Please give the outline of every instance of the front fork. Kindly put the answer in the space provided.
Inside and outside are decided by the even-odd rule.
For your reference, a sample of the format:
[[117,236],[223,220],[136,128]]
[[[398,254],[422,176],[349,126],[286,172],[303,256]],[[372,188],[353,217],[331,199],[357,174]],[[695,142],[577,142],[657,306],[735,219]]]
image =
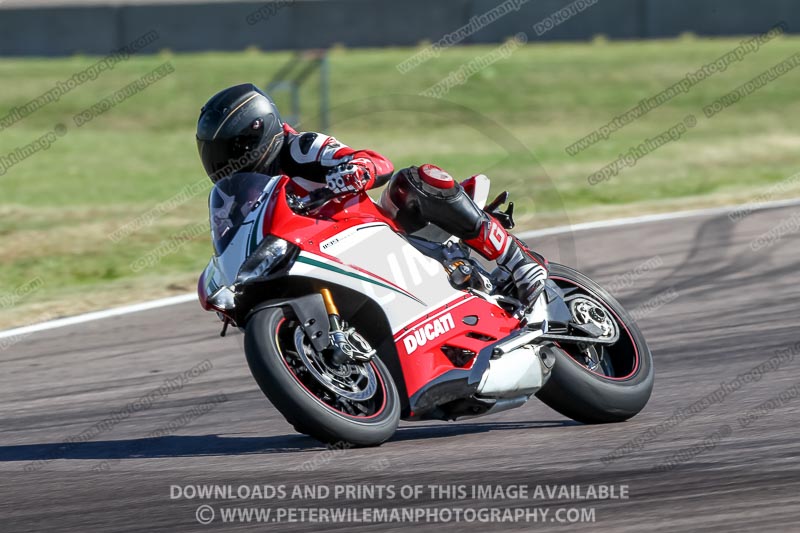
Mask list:
[[329,289],[325,288],[320,290],[329,319],[332,350],[331,361],[337,365],[341,365],[349,361],[361,363],[369,362],[376,352],[363,337],[352,328],[346,328]]

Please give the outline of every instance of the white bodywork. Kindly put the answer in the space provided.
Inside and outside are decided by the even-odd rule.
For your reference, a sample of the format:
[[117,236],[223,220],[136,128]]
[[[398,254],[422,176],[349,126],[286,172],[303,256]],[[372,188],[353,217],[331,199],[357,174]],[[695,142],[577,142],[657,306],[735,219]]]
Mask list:
[[341,263],[336,262],[319,255],[303,251],[290,272],[291,275],[311,276],[351,288],[372,298],[384,309],[392,329],[396,333],[405,325],[448,302],[463,296],[463,292],[455,290],[450,284],[443,266],[437,261],[421,253],[384,223],[372,223],[353,227],[320,244],[320,249],[326,254],[337,258]]

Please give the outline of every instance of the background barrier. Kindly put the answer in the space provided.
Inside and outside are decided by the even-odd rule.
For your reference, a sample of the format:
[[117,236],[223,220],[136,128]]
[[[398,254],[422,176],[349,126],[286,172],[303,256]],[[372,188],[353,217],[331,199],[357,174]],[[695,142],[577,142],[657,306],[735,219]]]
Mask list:
[[[794,0],[592,0],[434,0],[278,0],[270,2],[181,3],[103,5],[43,5],[35,0],[0,2],[0,56],[56,56],[80,53],[101,54],[122,46],[149,30],[156,30],[161,38],[147,50],[169,49],[177,51],[239,50],[249,47],[271,50],[324,48],[336,44],[352,47],[404,46],[415,45],[424,40],[435,42],[499,5],[507,6],[509,13],[462,39],[463,44],[500,42],[519,32],[526,32],[531,40],[585,40],[601,34],[613,39],[632,39],[670,37],[689,32],[707,36],[759,34],[779,21],[786,22],[786,32],[796,32],[800,25],[800,13]],[[534,30],[534,25],[570,5],[585,9],[540,35]]]

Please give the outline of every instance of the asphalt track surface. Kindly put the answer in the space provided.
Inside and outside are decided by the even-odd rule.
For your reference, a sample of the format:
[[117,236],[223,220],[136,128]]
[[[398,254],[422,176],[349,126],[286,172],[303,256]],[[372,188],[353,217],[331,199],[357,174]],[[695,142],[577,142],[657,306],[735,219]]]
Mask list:
[[[800,214],[795,207],[758,211],[737,222],[724,214],[547,236],[535,245],[552,259],[573,265],[602,283],[613,284],[622,302],[635,313],[655,356],[657,376],[653,397],[643,413],[626,423],[594,427],[570,422],[535,400],[518,409],[490,417],[451,423],[403,423],[394,438],[379,448],[327,450],[311,439],[297,434],[263,398],[243,361],[241,334],[220,338],[216,319],[190,303],[42,332],[6,343],[0,355],[0,531],[148,531],[256,529],[278,531],[488,530],[665,531],[798,531],[800,515],[800,418],[798,336]],[[221,509],[233,507],[331,507],[359,509],[370,507],[549,509],[545,522],[409,524],[326,523],[221,524]],[[395,499],[346,494],[321,500],[235,500],[171,498],[172,485],[227,484],[234,493],[258,485],[285,485],[290,492],[299,483],[323,484],[332,492],[347,483],[396,488]],[[535,485],[578,484],[587,495],[590,485],[627,485],[627,499],[589,500],[435,498],[427,484]],[[726,395],[612,461],[603,459],[630,440],[663,427],[671,416],[740,376],[750,375]],[[559,507],[595,510],[594,522],[565,524],[554,520]],[[196,522],[196,508],[206,503],[215,509],[215,521],[206,526]],[[425,487],[418,500],[398,497],[403,484]],[[755,251],[751,243],[770,230],[781,238]],[[742,423],[748,411],[791,390],[762,409]],[[747,372],[770,359],[777,363],[763,372]],[[194,376],[174,381],[195,366]],[[149,406],[135,401],[151,393]]]

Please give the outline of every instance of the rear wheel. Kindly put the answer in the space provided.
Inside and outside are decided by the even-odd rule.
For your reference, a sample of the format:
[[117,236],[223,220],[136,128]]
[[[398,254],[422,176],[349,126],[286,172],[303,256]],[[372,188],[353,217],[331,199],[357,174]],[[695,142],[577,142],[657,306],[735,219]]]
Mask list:
[[548,382],[535,394],[544,403],[565,416],[584,423],[603,423],[623,421],[635,415],[643,409],[650,397],[654,382],[654,372],[652,356],[637,325],[616,299],[589,278],[575,270],[559,264],[550,263],[550,282],[555,284],[562,293],[575,321],[602,330],[601,338],[617,341],[610,345],[564,343],[556,344],[551,350],[557,360]]
[[328,354],[316,352],[297,322],[280,308],[269,308],[257,312],[246,325],[245,350],[250,369],[260,388],[271,402],[298,431],[326,443],[339,445],[368,446],[380,445],[394,434],[401,414],[399,396],[389,371],[377,356],[367,363],[346,362],[340,365],[334,364]]

